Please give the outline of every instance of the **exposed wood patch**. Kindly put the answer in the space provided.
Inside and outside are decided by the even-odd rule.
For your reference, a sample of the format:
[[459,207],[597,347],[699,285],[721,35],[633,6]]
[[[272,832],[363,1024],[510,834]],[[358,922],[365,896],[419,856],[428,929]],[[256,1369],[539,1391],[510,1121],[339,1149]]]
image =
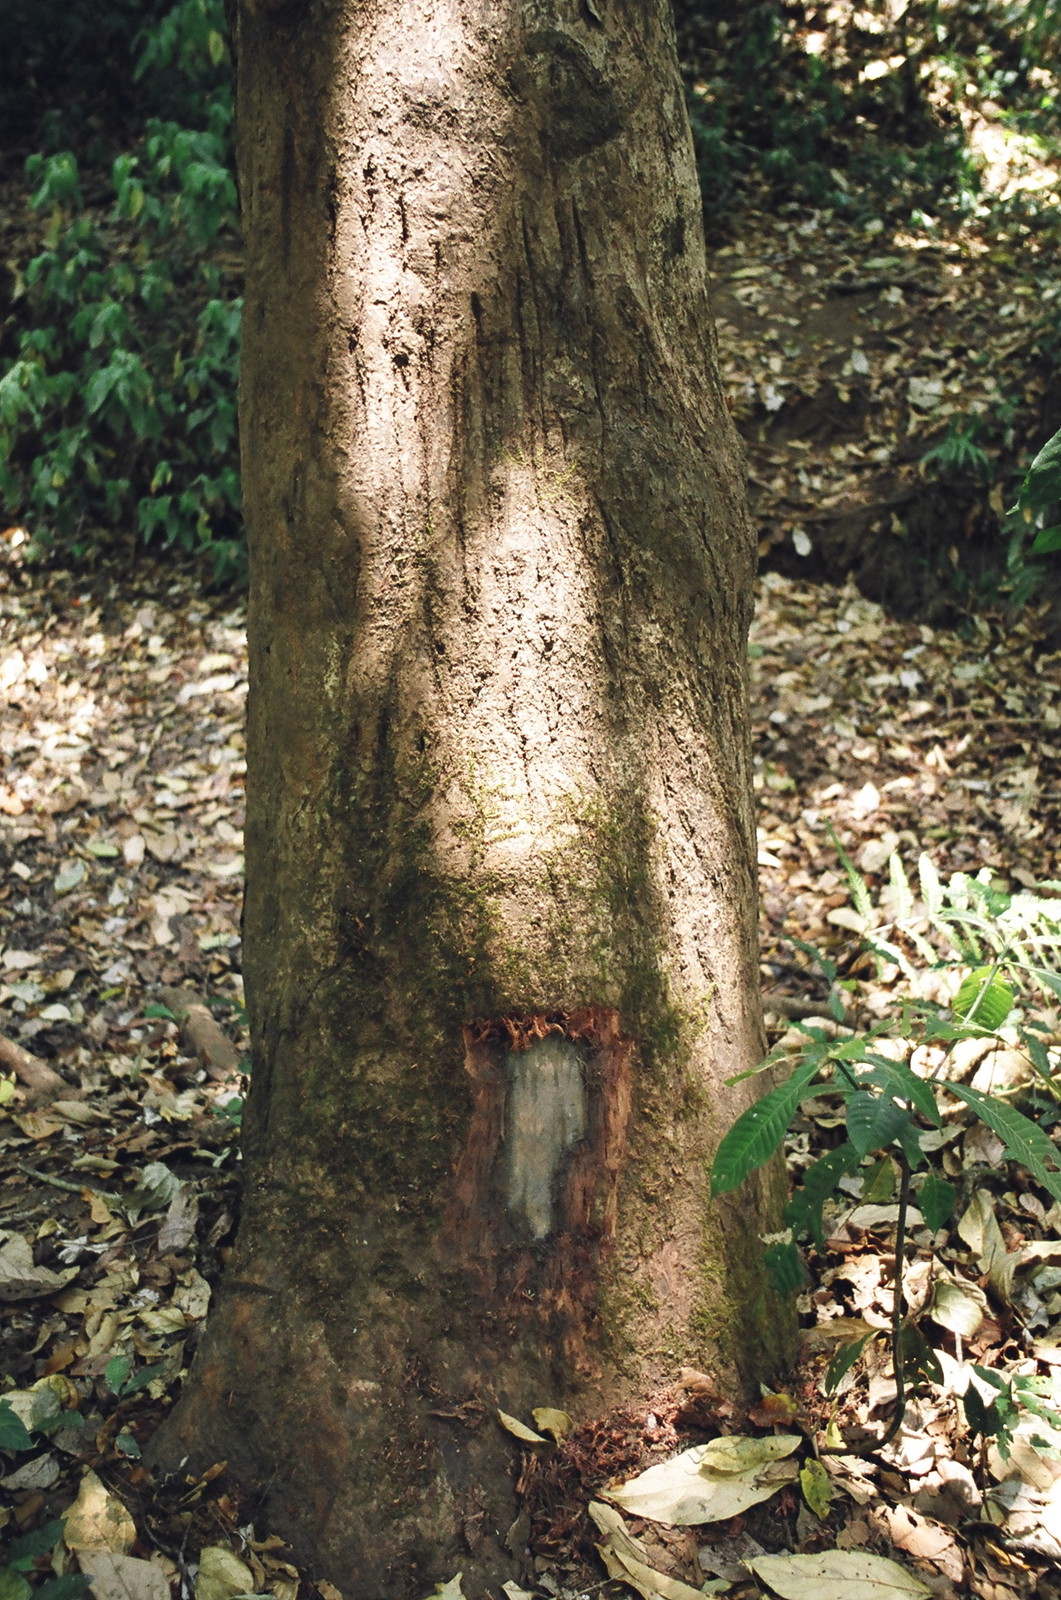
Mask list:
[[631,1101],[633,1041],[622,1036],[617,1013],[609,1007],[586,1007],[579,1010],[481,1020],[464,1028],[465,1064],[474,1086],[474,1106],[467,1141],[456,1172],[445,1228],[446,1242],[474,1280],[490,1317],[513,1327],[528,1318],[557,1338],[565,1354],[584,1360],[600,1261],[615,1232],[618,1178],[624,1152]]

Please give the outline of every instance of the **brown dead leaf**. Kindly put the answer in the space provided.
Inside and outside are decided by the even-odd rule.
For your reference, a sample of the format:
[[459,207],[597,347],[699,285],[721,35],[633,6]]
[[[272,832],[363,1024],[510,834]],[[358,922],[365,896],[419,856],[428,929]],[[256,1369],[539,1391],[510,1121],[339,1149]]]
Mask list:
[[722,1398],[716,1381],[709,1375],[692,1367],[683,1366],[679,1372],[679,1385],[688,1394],[697,1398],[714,1399]]
[[23,1134],[36,1141],[42,1141],[63,1130],[66,1124],[62,1118],[52,1115],[50,1111],[29,1111],[20,1115],[15,1116],[11,1119]]
[[882,1507],[874,1513],[874,1518],[894,1546],[917,1559],[930,1562],[954,1584],[961,1583],[964,1572],[964,1561],[954,1533],[951,1529],[927,1519],[903,1504],[895,1507]]
[[0,1303],[19,1302],[43,1298],[63,1289],[77,1273],[77,1266],[58,1273],[34,1263],[32,1248],[28,1240],[17,1234],[0,1235]]
[[79,1552],[79,1563],[96,1600],[170,1600],[170,1582],[160,1566],[153,1561],[139,1559],[107,1550],[93,1550],[85,1549]]
[[106,1551],[124,1555],[136,1540],[136,1530],[132,1519],[122,1502],[107,1489],[95,1472],[87,1470],[82,1479],[77,1499],[66,1515],[63,1533],[64,1542],[70,1550]]
[[798,1400],[790,1394],[780,1392],[766,1395],[748,1411],[749,1420],[759,1426],[787,1425],[804,1415],[804,1409]]

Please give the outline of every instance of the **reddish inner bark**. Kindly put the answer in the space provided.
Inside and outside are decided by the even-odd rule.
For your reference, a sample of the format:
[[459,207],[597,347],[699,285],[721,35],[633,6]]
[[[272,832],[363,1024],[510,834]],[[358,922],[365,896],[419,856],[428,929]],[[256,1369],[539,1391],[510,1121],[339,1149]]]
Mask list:
[[[579,1010],[480,1020],[464,1028],[465,1064],[474,1086],[474,1109],[444,1223],[443,1237],[445,1252],[463,1263],[483,1303],[515,1333],[521,1324],[547,1325],[563,1350],[583,1370],[592,1364],[586,1347],[600,1263],[615,1234],[618,1177],[625,1148],[632,1095],[633,1040],[623,1036],[616,1010],[605,1007],[586,1007]],[[527,1224],[506,1202],[506,1102],[511,1091],[507,1067],[512,1055],[551,1035],[576,1046],[585,1094],[585,1131],[559,1165],[552,1184],[552,1218],[547,1237],[529,1238]]]

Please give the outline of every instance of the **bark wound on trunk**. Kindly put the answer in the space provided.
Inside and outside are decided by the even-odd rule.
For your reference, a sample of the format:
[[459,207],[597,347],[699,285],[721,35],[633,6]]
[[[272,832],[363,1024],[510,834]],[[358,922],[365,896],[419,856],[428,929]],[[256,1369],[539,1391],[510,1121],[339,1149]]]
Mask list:
[[474,1088],[474,1107],[445,1223],[446,1252],[469,1266],[486,1311],[512,1325],[548,1326],[567,1354],[584,1367],[591,1365],[585,1346],[602,1256],[614,1238],[618,1182],[631,1106],[633,1041],[622,1036],[616,1010],[599,1006],[570,1013],[505,1018],[474,1024],[464,1029],[465,1064]]

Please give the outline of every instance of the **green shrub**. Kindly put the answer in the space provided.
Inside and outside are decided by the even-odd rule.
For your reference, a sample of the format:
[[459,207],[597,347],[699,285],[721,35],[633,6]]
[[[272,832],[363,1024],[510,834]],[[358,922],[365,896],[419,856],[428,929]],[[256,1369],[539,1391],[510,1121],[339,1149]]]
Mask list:
[[1061,527],[1056,520],[1061,500],[1061,431],[1057,431],[1046,443],[1034,458],[1023,481],[1013,513],[1034,532],[1031,554],[1051,553],[1061,549]]
[[[78,162],[69,150],[31,156],[26,164],[32,209],[45,219],[43,248],[28,264],[17,290],[20,323],[14,359],[0,380],[0,490],[8,517],[25,520],[33,549],[85,558],[125,536],[208,553],[220,577],[238,568],[242,559],[236,427],[236,392],[241,301],[231,293],[218,258],[220,246],[235,239],[236,195],[231,169],[231,98],[221,70],[225,51],[218,0],[182,0],[140,39],[137,71],[210,86],[197,127],[158,117],[149,119],[137,150],[114,159],[109,177],[114,201],[108,210],[85,206]],[[172,86],[166,92],[178,107],[181,97]]]
[[970,108],[990,99],[1007,107],[1006,119],[1023,129],[1056,138],[1055,92],[1042,83],[1056,63],[1058,0],[1035,0],[1030,7],[1011,0],[971,0],[962,6],[937,0],[896,10],[881,0],[868,0],[860,8],[836,8],[810,0],[758,0],[737,8],[723,0],[674,0],[691,117],[708,219],[722,221],[733,189],[749,178],[773,200],[825,206],[855,215],[904,219],[920,212],[963,215],[981,203],[980,169],[966,142],[963,119]]
[[[896,1414],[879,1448],[900,1426],[906,1382],[925,1377],[941,1382],[940,1364],[913,1319],[903,1316],[901,1287],[908,1206],[914,1196],[931,1233],[945,1226],[959,1193],[932,1165],[933,1135],[958,1100],[995,1133],[1009,1154],[1054,1201],[1061,1202],[1061,1152],[1042,1125],[1056,1123],[1061,1105],[1061,1059],[1055,1007],[1061,996],[1061,900],[1028,892],[1010,895],[996,887],[986,869],[975,878],[959,872],[944,883],[926,855],[920,860],[920,896],[916,898],[897,855],[890,862],[890,882],[875,905],[868,886],[838,845],[851,890],[850,926],[860,928],[865,949],[900,975],[895,1012],[862,1031],[848,1025],[835,967],[826,957],[813,953],[833,987],[830,1009],[840,1027],[834,1031],[813,1023],[798,1025],[759,1068],[789,1066],[790,1072],[742,1115],[722,1139],[711,1171],[712,1192],[730,1192],[778,1150],[803,1100],[834,1095],[845,1125],[842,1141],[810,1165],[784,1212],[785,1231],[766,1251],[766,1262],[776,1289],[789,1292],[805,1281],[798,1243],[803,1237],[824,1248],[823,1207],[840,1188],[861,1177],[863,1198],[898,1179],[898,1218],[895,1232],[896,1284],[891,1340],[897,1395]],[[984,1039],[1024,1053],[1036,1087],[1026,1093],[1025,1115],[1007,1094],[995,1094],[944,1078],[947,1057],[958,1041]],[[967,1423],[974,1432],[995,1432],[1003,1445],[1020,1413],[1040,1406],[1034,1391],[988,1377],[1000,1394],[986,1410],[974,1388],[966,1402]],[[859,1358],[872,1333],[839,1350],[826,1377],[832,1389]],[[947,1007],[921,996],[922,987],[934,990],[947,972],[953,997]],[[939,1059],[930,1075],[911,1066],[916,1049],[934,1047]],[[1061,884],[1047,883],[1051,897]]]

